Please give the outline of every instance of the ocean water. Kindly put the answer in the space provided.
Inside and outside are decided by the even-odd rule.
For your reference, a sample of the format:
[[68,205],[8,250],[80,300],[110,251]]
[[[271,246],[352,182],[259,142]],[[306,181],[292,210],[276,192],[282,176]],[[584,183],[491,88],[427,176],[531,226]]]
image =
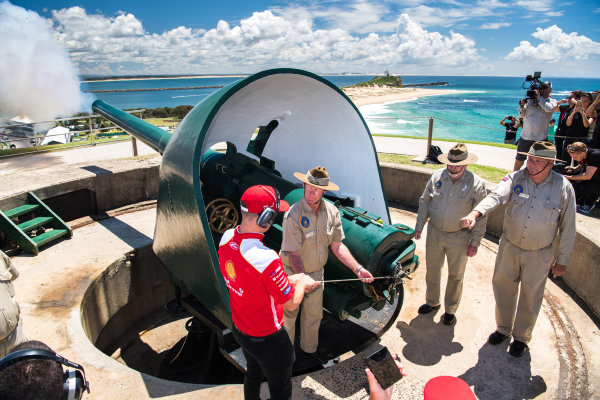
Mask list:
[[[442,90],[455,90],[459,93],[420,97],[405,101],[374,105],[362,106],[360,110],[367,123],[372,134],[385,134],[427,137],[429,118],[433,116],[434,138],[447,138],[465,140],[472,140],[503,143],[504,129],[498,122],[505,116],[517,114],[519,100],[525,97],[526,89],[522,88],[524,77],[415,76],[402,76],[404,84],[427,83],[441,81],[448,82],[448,86],[433,87]],[[96,93],[95,96],[121,109],[168,107],[174,107],[178,105],[195,105],[218,89],[205,89],[135,92]],[[226,85],[242,78],[208,78],[130,80],[99,82],[82,82],[82,90],[102,90],[136,88],[159,88]],[[566,97],[571,90],[595,91],[600,89],[600,79],[566,78],[543,77],[543,80],[550,80],[553,85],[552,97],[558,100]],[[337,86],[342,87],[369,80],[374,75],[345,75],[341,76],[323,76]]]

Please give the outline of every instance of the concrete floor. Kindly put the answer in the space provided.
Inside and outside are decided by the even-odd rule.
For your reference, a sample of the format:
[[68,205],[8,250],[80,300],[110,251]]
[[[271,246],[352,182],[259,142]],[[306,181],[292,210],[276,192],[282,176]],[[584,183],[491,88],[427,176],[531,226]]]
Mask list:
[[[477,256],[470,260],[467,270],[462,302],[457,314],[458,323],[450,328],[439,321],[443,310],[424,316],[418,315],[416,310],[424,301],[424,278],[426,270],[424,252],[425,237],[417,242],[417,251],[422,263],[412,279],[406,281],[404,306],[394,326],[379,341],[401,357],[408,376],[395,385],[394,399],[421,399],[423,387],[428,380],[439,375],[459,376],[469,383],[479,399],[600,399],[600,331],[597,325],[568,294],[553,282],[548,281],[545,298],[528,352],[519,360],[507,354],[508,343],[492,346],[486,343],[487,336],[494,331],[494,303],[491,280],[497,245],[494,241],[484,240]],[[85,398],[99,399],[202,398],[220,399],[242,398],[241,384],[209,387],[165,381],[136,372],[97,350],[86,337],[80,322],[79,307],[83,295],[89,284],[112,262],[131,249],[150,244],[155,222],[155,209],[146,209],[76,228],[73,238],[48,246],[35,257],[23,254],[12,259],[22,274],[14,285],[21,306],[25,332],[29,338],[43,341],[61,355],[84,366],[92,393]],[[361,357],[350,353],[343,356],[339,364],[321,371],[294,378],[294,399],[361,399],[366,397],[366,380]],[[414,226],[415,214],[398,209],[391,209],[392,221]]]

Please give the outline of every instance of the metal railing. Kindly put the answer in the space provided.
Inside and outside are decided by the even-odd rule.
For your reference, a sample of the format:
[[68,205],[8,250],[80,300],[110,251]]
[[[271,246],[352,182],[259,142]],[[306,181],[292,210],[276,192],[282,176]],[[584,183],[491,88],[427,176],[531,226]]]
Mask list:
[[[0,130],[4,129],[4,133],[0,133],[0,144],[4,146],[4,149],[0,148],[0,158],[7,157],[17,154],[23,154],[38,153],[56,149],[94,146],[98,143],[103,142],[103,137],[110,137],[114,135],[105,135],[103,132],[116,130],[115,135],[116,139],[106,141],[115,142],[133,139],[134,155],[137,155],[137,150],[135,138],[133,138],[116,125],[112,124],[108,126],[98,127],[98,124],[94,124],[94,120],[99,119],[103,121],[109,121],[101,115],[93,114],[82,116],[56,119],[43,121],[10,123],[10,125],[0,125]],[[55,127],[68,125],[76,127],[75,129],[60,133],[50,134],[39,134],[36,128],[45,125],[53,125],[48,131]],[[53,137],[65,137],[66,143],[62,143],[49,145],[40,145],[44,140]],[[30,127],[34,135],[29,135],[21,133],[13,134],[12,130],[23,131],[20,127]],[[144,109],[126,111],[131,114],[138,113],[141,120]],[[85,121],[85,123],[67,124],[70,121]],[[32,149],[30,150],[9,151],[14,149]],[[86,129],[81,128],[87,125]]]

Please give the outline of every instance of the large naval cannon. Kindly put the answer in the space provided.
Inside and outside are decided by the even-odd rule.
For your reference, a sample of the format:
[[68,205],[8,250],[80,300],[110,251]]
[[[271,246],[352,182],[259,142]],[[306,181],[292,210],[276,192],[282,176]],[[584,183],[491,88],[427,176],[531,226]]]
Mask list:
[[[325,194],[339,208],[346,237],[344,242],[358,261],[377,278],[371,285],[350,279],[357,278],[331,254],[325,269],[325,279],[339,281],[325,283],[324,308],[339,320],[360,316],[363,311],[381,310],[387,303],[395,306],[394,318],[401,307],[403,298],[403,279],[418,267],[412,229],[399,224],[391,225],[375,149],[368,127],[355,106],[338,87],[317,75],[297,69],[275,69],[261,72],[233,83],[215,92],[197,105],[171,134],[98,100],[93,103],[93,109],[162,154],[156,223],[153,250],[168,270],[172,280],[183,295],[191,295],[212,328],[222,325],[231,328],[228,292],[219,270],[217,247],[221,234],[239,221],[239,199],[244,190],[257,183],[275,186],[290,205],[301,199],[303,192],[300,182],[292,176],[295,171],[304,172],[317,165],[325,165],[341,190],[334,195]],[[265,241],[271,248],[280,249],[282,233],[280,217],[267,233]]]

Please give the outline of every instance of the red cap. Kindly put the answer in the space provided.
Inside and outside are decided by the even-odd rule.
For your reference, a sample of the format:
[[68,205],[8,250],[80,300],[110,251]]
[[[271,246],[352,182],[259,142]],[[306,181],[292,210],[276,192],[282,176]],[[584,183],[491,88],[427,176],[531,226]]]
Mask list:
[[439,376],[429,380],[426,384],[424,390],[424,400],[476,400],[476,398],[469,386],[465,381],[457,377],[447,376]]
[[266,208],[271,208],[276,211],[283,212],[289,210],[290,206],[286,201],[280,199],[278,191],[270,186],[256,185],[247,189],[241,197],[241,201],[244,202],[247,208],[241,206],[242,210],[250,213],[259,214]]

